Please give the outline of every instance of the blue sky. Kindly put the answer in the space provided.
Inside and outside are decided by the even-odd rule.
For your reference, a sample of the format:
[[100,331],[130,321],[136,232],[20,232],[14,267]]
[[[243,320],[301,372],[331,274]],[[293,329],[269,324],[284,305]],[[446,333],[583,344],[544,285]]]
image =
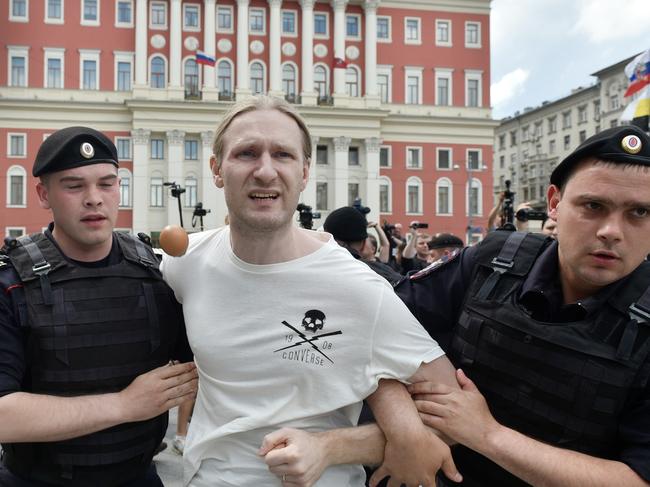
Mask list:
[[493,0],[491,6],[491,95],[494,119],[500,119],[528,106],[538,106],[545,100],[551,101],[568,95],[574,87],[593,85],[595,79],[590,74],[640,52],[650,48],[650,0]]

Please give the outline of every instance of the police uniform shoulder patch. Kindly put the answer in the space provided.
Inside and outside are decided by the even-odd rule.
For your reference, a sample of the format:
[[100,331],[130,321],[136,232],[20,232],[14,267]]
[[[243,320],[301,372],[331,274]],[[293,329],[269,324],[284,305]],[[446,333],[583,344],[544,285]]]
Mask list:
[[431,274],[440,268],[444,266],[453,260],[455,260],[460,254],[462,249],[456,247],[450,254],[442,256],[441,258],[435,261],[425,268],[409,276],[409,280],[418,280],[423,278]]

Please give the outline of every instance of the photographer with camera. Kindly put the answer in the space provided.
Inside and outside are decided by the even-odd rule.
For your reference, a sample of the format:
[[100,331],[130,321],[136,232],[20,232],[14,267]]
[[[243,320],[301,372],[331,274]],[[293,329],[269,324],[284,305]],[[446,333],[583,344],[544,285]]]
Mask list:
[[419,232],[419,230],[428,228],[428,224],[416,221],[412,221],[409,227],[409,232],[406,245],[402,253],[401,264],[404,275],[411,271],[418,271],[423,269],[429,265],[430,261],[430,252],[428,247],[428,243],[430,239],[429,235],[425,233]]
[[[369,222],[367,226],[370,228],[374,229],[377,235],[378,241],[372,242],[374,236],[369,236],[370,244],[369,253],[363,256],[364,260],[377,260],[384,264],[388,264],[390,256],[390,243],[387,236],[380,225],[376,222]],[[377,255],[377,250],[380,253]]]

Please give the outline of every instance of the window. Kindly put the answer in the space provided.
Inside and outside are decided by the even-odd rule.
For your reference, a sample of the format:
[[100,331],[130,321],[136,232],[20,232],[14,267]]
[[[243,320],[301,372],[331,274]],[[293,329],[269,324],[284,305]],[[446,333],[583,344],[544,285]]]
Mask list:
[[548,134],[552,134],[556,132],[557,130],[557,118],[554,116],[548,118]]
[[510,143],[511,147],[517,145],[517,132],[515,131],[511,131],[510,134]]
[[482,71],[465,70],[465,87],[466,91],[465,98],[466,101],[465,106],[470,107],[478,107],[482,106]]
[[184,64],[184,82],[185,98],[197,98],[200,96],[199,83],[199,68],[195,59],[189,57]]
[[436,45],[441,46],[451,46],[452,44],[451,30],[452,28],[451,20],[440,19],[436,19]]
[[439,215],[452,215],[452,194],[453,188],[451,180],[447,178],[441,178],[436,181],[436,213]]
[[89,90],[99,90],[99,58],[100,50],[91,50],[79,49],[80,57],[80,89]]
[[297,35],[296,20],[296,11],[290,10],[282,10],[282,34],[284,35],[293,36]]
[[132,179],[130,171],[125,169],[119,169],[118,174],[120,179],[119,186],[119,192],[120,196],[119,205],[121,207],[132,207],[132,202],[131,196],[132,192],[131,190],[132,188],[131,183]]
[[564,150],[570,150],[571,146],[570,137],[570,135],[566,135],[565,137],[564,135]]
[[436,83],[435,104],[441,106],[448,106],[452,105],[452,77],[453,69],[436,68],[435,71]]
[[473,178],[471,180],[471,184],[467,186],[466,203],[467,212],[467,216],[478,216],[482,215],[482,186],[480,180]]
[[571,111],[567,111],[562,114],[563,125],[562,128],[565,129],[570,128],[572,124],[571,119]]
[[198,160],[198,140],[184,140],[184,160]]
[[167,4],[162,2],[150,2],[150,28],[155,29],[167,29]]
[[405,17],[405,37],[404,42],[407,44],[421,44],[420,29],[420,18],[415,18]]
[[23,87],[27,87],[28,73],[28,47],[9,47],[9,53],[10,86]]
[[164,159],[164,139],[151,139],[151,159]]
[[133,27],[133,0],[118,0],[116,7],[116,26],[121,27]]
[[329,23],[328,20],[329,15],[325,12],[314,12],[314,36],[317,38],[329,38],[329,33],[328,27]]
[[585,141],[587,137],[586,136],[586,132],[587,131],[583,130],[579,132],[579,143],[581,144]]
[[348,205],[351,206],[359,196],[359,183],[348,183]]
[[617,121],[618,120],[614,119],[610,121],[610,128],[615,128],[617,125]]
[[45,23],[63,23],[63,0],[46,0],[45,19]]
[[55,88],[59,89],[64,88],[64,57],[65,49],[61,48],[44,48],[45,71],[44,80],[44,87],[49,88]]
[[328,84],[328,72],[326,67],[322,65],[314,65],[314,87],[320,99],[329,95]]
[[8,207],[22,207],[26,206],[26,178],[27,174],[25,169],[21,166],[16,165],[9,168],[7,172],[7,199],[6,203]]
[[528,142],[530,137],[529,125],[525,125],[527,126],[522,127],[522,141],[524,142]]
[[465,47],[472,48],[481,48],[481,24],[477,22],[465,22]]
[[346,20],[346,37],[353,39],[360,39],[361,37],[360,24],[361,20],[360,15],[356,14],[347,14],[345,18]]
[[217,6],[217,14],[216,28],[217,32],[224,33],[233,33],[233,8],[229,6]]
[[163,194],[164,196],[163,188],[164,190],[163,182],[163,178],[159,177],[152,177],[150,181],[150,207],[164,207],[164,201]]
[[7,145],[7,156],[17,158],[26,158],[26,134],[22,134],[8,133],[7,140],[8,140]]
[[99,0],[82,0],[82,12],[81,25],[99,25]]
[[448,170],[452,169],[452,150],[449,148],[437,148],[437,168],[443,170]]
[[316,210],[328,210],[328,186],[327,182],[317,182],[316,187]]
[[422,202],[421,200],[422,196],[421,187],[422,183],[419,179],[420,178],[412,177],[407,180],[406,187],[406,214],[421,214]]
[[260,94],[264,92],[264,68],[261,62],[253,62],[250,66],[250,88],[253,94]]
[[376,37],[379,42],[391,42],[391,17],[387,16],[377,16],[377,28]]
[[587,106],[586,105],[578,107],[578,123],[583,123],[587,122]]
[[389,103],[389,75],[385,74],[377,73],[377,85],[381,103]]
[[391,213],[391,182],[389,178],[381,177],[379,184],[379,201],[380,207],[379,209],[380,213]]
[[471,170],[482,170],[483,168],[481,162],[481,150],[467,150],[467,168]]
[[539,139],[542,135],[542,122],[540,121],[536,122],[535,121],[534,131],[534,135],[535,139]]
[[346,94],[351,97],[356,97],[360,96],[359,89],[359,72],[357,68],[353,66],[348,66],[346,70],[345,79]]
[[255,35],[261,35],[265,34],[265,10],[261,8],[249,8],[249,33]]
[[219,62],[217,72],[217,79],[218,89],[220,93],[228,94],[232,93],[232,69],[231,64],[227,61],[224,60]]
[[551,155],[555,154],[556,150],[556,141],[554,140],[549,140],[549,154]]
[[612,110],[616,110],[620,108],[620,100],[617,94],[614,94],[610,96],[610,109]]
[[151,61],[150,84],[151,88],[166,88],[166,63],[164,59],[160,56],[154,56]]
[[499,158],[499,167],[500,169],[504,169],[505,167],[505,156],[501,155]]
[[380,167],[390,167],[392,166],[391,155],[391,147],[389,146],[383,146],[385,147],[380,147],[379,158],[379,163]]
[[22,236],[26,234],[26,230],[25,227],[6,227],[6,237],[13,238],[17,238]]
[[405,68],[406,70],[405,74],[406,78],[405,83],[405,104],[417,104],[421,103],[421,84],[422,68]]
[[197,204],[198,198],[198,188],[197,179],[192,176],[185,178],[184,207],[193,207]]
[[28,0],[10,0],[10,15],[9,17],[11,21],[28,22]]
[[131,139],[122,137],[116,137],[116,145],[118,156],[118,160],[122,161],[123,160],[132,160],[131,151]]
[[358,147],[354,147],[350,146],[348,150],[348,165],[351,166],[358,166],[360,165],[359,156],[359,149]]
[[130,91],[132,88],[132,72],[133,56],[128,54],[122,55],[116,54],[116,87],[117,91]]
[[185,3],[183,6],[183,30],[190,31],[198,31],[200,28],[199,22],[200,12],[200,6],[197,4],[192,4]]
[[421,169],[422,165],[421,154],[422,149],[419,147],[406,147],[406,165],[407,169]]
[[285,63],[282,69],[282,88],[284,92],[287,97],[295,97],[296,93],[296,71],[295,67],[291,64]]
[[328,162],[328,149],[326,145],[318,145],[316,151],[316,163],[319,164],[327,164]]
[[505,148],[505,134],[501,134],[500,136],[499,134],[499,142],[498,144],[499,150],[504,150]]

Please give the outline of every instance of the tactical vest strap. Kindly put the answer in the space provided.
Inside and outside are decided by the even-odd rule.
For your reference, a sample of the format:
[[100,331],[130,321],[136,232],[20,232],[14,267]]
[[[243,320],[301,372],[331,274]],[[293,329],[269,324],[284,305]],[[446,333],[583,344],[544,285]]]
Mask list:
[[48,305],[52,305],[52,292],[48,274],[51,269],[51,266],[44,257],[41,251],[34,241],[27,234],[17,239],[27,252],[33,264],[32,269],[33,273],[40,278],[44,304]]
[[118,377],[135,376],[159,366],[158,362],[150,362],[146,363],[132,364],[110,367],[91,368],[78,370],[63,370],[59,371],[47,370],[41,370],[41,379],[47,382],[60,382],[65,383],[101,381]]
[[128,460],[138,455],[143,455],[154,450],[156,446],[154,440],[150,440],[137,445],[117,451],[98,454],[87,454],[83,453],[73,454],[69,453],[56,455],[61,465],[72,466],[71,471],[76,466],[88,466],[109,465],[114,464]]
[[142,284],[148,312],[149,325],[150,331],[150,336],[151,352],[155,351],[160,345],[160,328],[157,307],[153,287],[150,283],[145,282]]
[[633,351],[638,334],[640,325],[644,324],[647,326],[650,322],[650,285],[636,302],[631,304],[628,309],[629,320],[626,325],[617,350],[617,358],[625,360],[629,359]]
[[115,233],[125,259],[149,268],[158,268],[158,262],[152,249],[139,239],[129,234],[119,232]]

